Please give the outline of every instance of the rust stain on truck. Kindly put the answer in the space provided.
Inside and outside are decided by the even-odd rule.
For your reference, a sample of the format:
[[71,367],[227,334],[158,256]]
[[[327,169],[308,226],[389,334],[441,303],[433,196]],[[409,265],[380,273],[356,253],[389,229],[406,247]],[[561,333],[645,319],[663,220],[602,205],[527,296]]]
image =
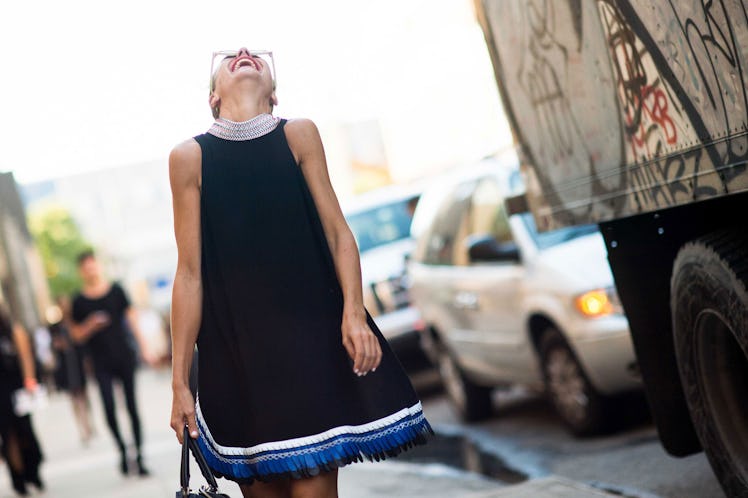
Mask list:
[[478,0],[476,9],[486,37],[506,109],[521,150],[528,177],[528,198],[541,228],[589,222],[600,222],[748,190],[748,103],[746,66],[748,53],[748,12],[743,2],[680,0],[654,2],[639,0]]

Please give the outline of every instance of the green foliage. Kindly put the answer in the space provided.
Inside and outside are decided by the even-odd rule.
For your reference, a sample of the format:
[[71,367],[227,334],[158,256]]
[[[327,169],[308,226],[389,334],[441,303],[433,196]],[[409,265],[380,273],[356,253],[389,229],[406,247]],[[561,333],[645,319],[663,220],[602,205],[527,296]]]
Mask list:
[[28,221],[29,227],[43,261],[47,278],[53,297],[70,295],[81,287],[77,266],[77,256],[85,250],[90,249],[90,245],[83,237],[77,225],[68,210],[62,206],[47,204],[34,209],[28,214]]

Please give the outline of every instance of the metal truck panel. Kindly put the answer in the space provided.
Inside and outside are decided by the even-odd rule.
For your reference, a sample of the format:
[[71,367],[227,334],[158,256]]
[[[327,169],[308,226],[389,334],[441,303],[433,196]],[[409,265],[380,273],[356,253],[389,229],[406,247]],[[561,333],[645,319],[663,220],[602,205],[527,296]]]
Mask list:
[[542,229],[572,224],[606,221],[748,190],[748,139],[746,73],[748,50],[748,12],[744,1],[657,0],[475,0],[477,14],[484,31],[507,114],[521,150],[528,186],[528,201]]

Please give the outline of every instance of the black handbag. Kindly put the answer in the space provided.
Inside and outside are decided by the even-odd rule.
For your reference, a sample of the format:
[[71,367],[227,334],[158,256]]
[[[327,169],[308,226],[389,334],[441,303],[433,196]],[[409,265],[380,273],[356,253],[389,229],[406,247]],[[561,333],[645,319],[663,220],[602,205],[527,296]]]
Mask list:
[[[215,478],[199,448],[196,441],[190,437],[188,427],[185,426],[184,431],[181,457],[180,480],[181,489],[176,492],[176,498],[231,498],[227,495],[219,492],[217,483]],[[197,463],[200,470],[207,482],[207,486],[203,486],[196,492],[191,491],[189,486],[190,476],[190,468],[189,455],[191,451]]]

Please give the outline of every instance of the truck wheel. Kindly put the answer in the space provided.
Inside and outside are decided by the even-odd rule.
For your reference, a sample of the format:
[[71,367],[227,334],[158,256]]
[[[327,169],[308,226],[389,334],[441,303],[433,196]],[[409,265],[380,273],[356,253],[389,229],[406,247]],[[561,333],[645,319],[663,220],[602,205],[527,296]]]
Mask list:
[[748,278],[748,239],[745,229],[719,231],[683,246],[674,263],[671,285],[671,305],[675,350],[683,388],[693,423],[702,446],[718,479],[726,494],[731,497],[748,497],[748,294],[745,289]]
[[554,328],[548,328],[541,337],[540,350],[541,367],[546,390],[556,412],[573,434],[577,436],[584,436],[596,434],[602,432],[604,423],[604,400],[591,384],[576,357],[559,331]]
[[467,378],[450,351],[443,345],[438,346],[438,369],[445,389],[450,400],[462,419],[469,422],[483,420],[492,416],[492,388],[478,385]]

